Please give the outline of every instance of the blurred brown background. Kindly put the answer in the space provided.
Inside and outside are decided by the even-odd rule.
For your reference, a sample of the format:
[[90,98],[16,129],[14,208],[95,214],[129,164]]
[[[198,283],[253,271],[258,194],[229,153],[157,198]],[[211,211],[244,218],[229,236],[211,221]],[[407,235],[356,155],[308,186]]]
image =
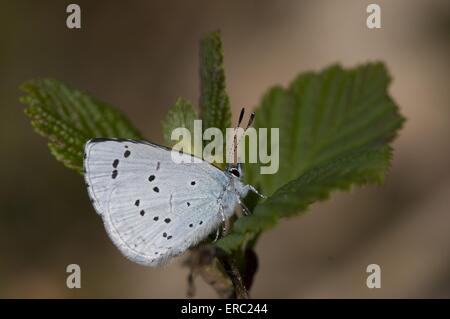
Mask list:
[[[34,133],[18,101],[20,83],[34,77],[54,77],[122,108],[151,142],[162,142],[160,123],[165,113],[179,95],[198,101],[198,41],[203,34],[220,28],[223,36],[228,90],[235,115],[242,106],[255,106],[267,88],[276,83],[287,84],[301,71],[318,70],[336,61],[349,66],[374,60],[385,60],[393,78],[390,92],[408,120],[395,143],[395,157],[390,175],[384,187],[368,187],[343,194],[334,194],[329,202],[317,204],[306,215],[281,222],[277,228],[263,235],[257,247],[261,265],[252,291],[252,297],[308,298],[313,297],[389,297],[450,297],[450,185],[449,100],[449,60],[450,2],[443,1],[255,1],[75,1],[82,9],[82,30],[68,30],[65,25],[67,1],[1,1],[0,8],[0,120],[1,157],[0,176],[0,297],[151,297],[185,297],[187,269],[180,267],[182,257],[163,268],[146,268],[132,263],[123,257],[108,239],[100,219],[91,207],[81,177],[55,161],[48,151],[44,139]],[[382,30],[368,30],[365,25],[367,5],[372,2],[380,4],[382,11]],[[382,267],[382,288],[370,290],[365,285],[367,264],[376,263]],[[82,270],[82,289],[66,289],[66,265],[78,263]],[[199,279],[197,297],[215,297],[215,293]]]

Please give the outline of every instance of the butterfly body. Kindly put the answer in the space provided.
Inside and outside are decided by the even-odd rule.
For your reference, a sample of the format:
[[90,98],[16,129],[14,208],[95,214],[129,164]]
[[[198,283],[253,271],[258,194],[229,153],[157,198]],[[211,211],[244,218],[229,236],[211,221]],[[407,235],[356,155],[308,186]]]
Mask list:
[[[224,219],[232,216],[236,207],[249,190],[254,190],[253,186],[242,183],[236,174],[221,170],[206,161],[201,160],[176,163],[172,160],[171,154],[173,150],[147,142],[119,139],[94,139],[86,142],[84,163],[85,177],[89,195],[95,209],[101,216],[108,234],[113,242],[126,257],[140,264],[154,266],[166,263],[169,259],[182,253],[205,238],[220,226]],[[191,154],[178,154],[189,159],[193,159]]]

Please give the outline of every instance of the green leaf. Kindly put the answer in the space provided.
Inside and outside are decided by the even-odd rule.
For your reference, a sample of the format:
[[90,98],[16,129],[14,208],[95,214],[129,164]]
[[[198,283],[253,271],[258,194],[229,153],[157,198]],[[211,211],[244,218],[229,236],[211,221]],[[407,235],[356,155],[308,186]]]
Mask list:
[[131,124],[124,114],[87,94],[71,88],[58,81],[50,79],[36,79],[23,84],[22,88],[26,95],[19,100],[26,105],[25,113],[31,120],[31,124],[37,132],[49,140],[48,145],[52,154],[67,167],[81,173],[82,167],[84,143],[91,138],[98,137],[113,137],[120,138],[141,139],[140,133]]
[[390,79],[383,64],[379,63],[372,63],[347,70],[338,65],[332,66],[319,73],[305,73],[296,78],[287,89],[278,86],[271,89],[263,98],[261,104],[256,110],[255,128],[279,128],[279,171],[272,175],[260,175],[261,164],[245,164],[246,179],[248,183],[259,187],[265,195],[273,194],[262,204],[257,205],[252,216],[239,219],[228,236],[217,242],[218,246],[227,251],[235,250],[248,240],[276,223],[279,218],[286,217],[305,210],[312,202],[326,198],[333,190],[347,189],[353,184],[357,185],[380,182],[385,175],[389,166],[390,156],[389,146],[405,119],[399,114],[398,108],[389,96],[387,90]]
[[256,110],[255,128],[279,128],[279,156],[280,162],[279,171],[273,175],[260,175],[260,163],[244,165],[248,184],[258,185],[264,194],[269,195],[289,181],[298,177],[311,168],[342,156],[349,152],[365,147],[382,146],[392,141],[404,120],[387,91],[390,80],[383,63],[371,63],[351,69],[344,69],[337,64],[317,73],[311,72],[299,75],[287,88],[275,87],[265,94],[260,105]]
[[171,135],[174,129],[180,127],[187,128],[193,135],[194,129],[194,121],[198,118],[190,102],[183,98],[179,98],[174,105],[167,113],[162,123],[163,127],[164,140],[167,146],[173,146],[177,141],[171,140]]
[[229,102],[229,98],[226,92],[225,85],[225,76],[223,62],[223,51],[222,44],[219,32],[214,32],[209,34],[200,41],[200,89],[201,89],[199,105],[201,110],[201,114],[204,129],[211,127],[215,127],[221,129],[224,133],[226,128],[230,127],[231,119],[231,112]]
[[305,211],[312,203],[326,199],[333,190],[347,190],[353,185],[361,185],[373,183],[382,183],[389,168],[392,150],[386,146],[381,148],[357,151],[309,170],[296,179],[291,181],[280,188],[270,197],[265,201],[257,206],[253,214],[239,219],[235,222],[232,233],[217,242],[216,245],[227,252],[235,250],[243,243],[252,238],[257,234],[274,226],[279,218],[291,216]]

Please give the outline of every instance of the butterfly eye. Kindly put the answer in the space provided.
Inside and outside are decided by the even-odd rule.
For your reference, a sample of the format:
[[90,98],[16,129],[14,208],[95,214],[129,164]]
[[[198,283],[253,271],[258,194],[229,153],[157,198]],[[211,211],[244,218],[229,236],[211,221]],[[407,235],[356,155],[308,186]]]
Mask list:
[[231,174],[232,174],[237,177],[239,178],[240,177],[240,173],[239,173],[238,169],[234,168],[230,170]]

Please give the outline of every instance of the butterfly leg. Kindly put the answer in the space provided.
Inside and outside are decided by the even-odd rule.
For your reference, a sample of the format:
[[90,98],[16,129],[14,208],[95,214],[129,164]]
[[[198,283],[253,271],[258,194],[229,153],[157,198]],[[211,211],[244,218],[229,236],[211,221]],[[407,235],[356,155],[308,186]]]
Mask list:
[[220,232],[218,227],[217,229],[216,232],[215,240],[214,238],[213,243],[217,241],[219,237]]
[[222,205],[220,205],[219,210],[220,213],[222,218],[222,234],[226,234],[227,230],[227,228],[226,217],[225,217]]
[[[220,205],[219,208],[219,213],[221,214],[222,222],[222,233],[225,234],[227,230],[226,225],[226,219],[224,214],[222,205]],[[214,240],[215,243],[218,240],[220,232],[218,227],[218,229],[216,231],[216,236]]]
[[241,198],[238,198],[238,202],[242,209],[242,212],[243,210],[245,216],[251,215],[251,213],[249,209],[247,207],[240,199]]
[[268,196],[262,195],[264,194],[259,193],[257,189],[251,185],[247,185],[249,189],[250,190],[256,194],[260,197],[264,199],[268,198],[266,197]]

